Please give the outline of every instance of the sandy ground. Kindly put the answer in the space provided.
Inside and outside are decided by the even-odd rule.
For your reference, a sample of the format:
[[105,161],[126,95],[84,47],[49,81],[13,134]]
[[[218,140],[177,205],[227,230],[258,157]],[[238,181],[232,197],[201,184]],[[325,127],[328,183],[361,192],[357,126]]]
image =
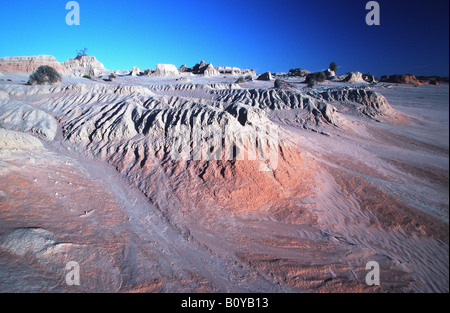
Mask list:
[[[145,139],[136,135],[114,145],[114,140],[84,144],[67,140],[68,125],[85,114],[124,100],[129,96],[81,94],[76,98],[70,91],[42,94],[10,93],[10,86],[20,86],[26,78],[18,75],[5,74],[0,82],[0,108],[15,101],[46,113],[57,121],[58,127],[54,139],[38,136],[41,145],[23,139],[21,148],[0,150],[0,290],[16,292],[279,292],[448,292],[449,243],[448,224],[449,185],[448,144],[449,138],[448,101],[449,85],[429,86],[384,85],[373,89],[386,97],[394,110],[391,114],[376,120],[352,113],[344,103],[333,103],[339,114],[339,125],[321,125],[322,133],[308,130],[292,121],[296,110],[275,110],[268,113],[269,118],[289,134],[291,146],[284,150],[279,167],[271,173],[261,173],[253,161],[219,162],[172,162],[149,153],[149,144],[139,145]],[[155,96],[174,97],[210,103],[217,96],[202,89],[186,90],[165,90],[154,87],[187,83],[172,78],[118,77],[121,85],[148,87]],[[70,260],[80,263],[81,286],[68,286],[65,282],[65,266]],[[368,286],[365,282],[368,261],[378,261],[381,269],[381,286]],[[238,77],[190,78],[192,84],[232,84]],[[63,84],[110,85],[105,82],[65,77]],[[253,81],[240,86],[251,89],[271,88],[274,83]],[[28,127],[24,131],[36,138],[37,133]],[[340,85],[332,83],[321,88],[332,88]],[[134,153],[124,153],[133,147]]]

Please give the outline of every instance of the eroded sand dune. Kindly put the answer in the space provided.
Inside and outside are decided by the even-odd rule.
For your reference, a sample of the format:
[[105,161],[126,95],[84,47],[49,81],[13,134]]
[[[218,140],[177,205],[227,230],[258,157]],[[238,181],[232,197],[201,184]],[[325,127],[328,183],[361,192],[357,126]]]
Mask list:
[[[265,87],[264,82],[254,82],[241,86],[228,81],[190,83],[157,79],[125,77],[114,83],[78,83],[74,81],[58,86],[31,87],[16,83],[0,84],[0,236],[0,290],[23,291],[97,291],[304,292],[398,292],[405,291],[448,292],[448,142],[448,119],[432,119],[448,111],[448,86],[421,86],[422,96],[435,95],[436,106],[414,111],[415,98],[404,104],[399,99],[413,87],[398,87],[385,90],[365,87],[332,86],[319,90],[285,90]],[[81,286],[67,286],[64,280],[66,263],[73,260],[81,264]],[[365,264],[376,260],[382,269],[381,286],[367,286]],[[443,125],[447,127],[446,134],[429,139],[428,134]]]

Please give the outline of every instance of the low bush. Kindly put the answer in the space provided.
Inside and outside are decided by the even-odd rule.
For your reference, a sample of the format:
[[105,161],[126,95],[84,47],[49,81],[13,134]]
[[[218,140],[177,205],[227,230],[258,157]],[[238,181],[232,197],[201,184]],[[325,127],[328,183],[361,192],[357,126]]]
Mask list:
[[309,80],[307,87],[310,88],[315,88],[317,84],[317,83],[316,79],[313,78]]
[[309,73],[309,71],[299,68],[295,68],[297,69],[290,69],[288,74],[289,76],[298,77],[306,77]]
[[324,72],[315,72],[317,73],[312,73],[307,75],[305,80],[306,81],[304,82],[309,84],[311,80],[314,80],[316,84],[317,83],[323,82],[326,80],[326,76]]
[[31,74],[27,83],[29,85],[36,85],[53,84],[60,83],[61,81],[61,76],[56,70],[49,66],[45,65],[44,66],[40,66],[33,74]]

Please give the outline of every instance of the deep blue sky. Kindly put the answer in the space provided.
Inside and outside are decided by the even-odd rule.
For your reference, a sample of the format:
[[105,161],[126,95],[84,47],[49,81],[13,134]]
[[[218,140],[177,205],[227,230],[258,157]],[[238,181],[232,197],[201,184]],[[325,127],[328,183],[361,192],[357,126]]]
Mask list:
[[155,68],[157,63],[193,66],[202,59],[216,66],[224,65],[255,69],[259,72],[269,71],[280,72],[299,67],[315,71],[327,68],[332,60],[340,66],[339,72],[358,71],[377,75],[412,73],[418,75],[434,75],[449,76],[449,0],[379,0],[381,11],[381,26],[366,26],[365,21],[367,0],[271,0],[183,0],[179,1],[165,0],[155,1],[79,0],[81,11],[81,26],[67,26],[64,19],[69,11],[65,10],[66,0],[47,0],[43,1],[21,0],[0,0],[0,56],[24,56],[44,54],[53,55],[61,62],[75,56],[77,49],[88,48],[88,55],[94,55],[109,69],[131,70],[132,66],[143,68]]

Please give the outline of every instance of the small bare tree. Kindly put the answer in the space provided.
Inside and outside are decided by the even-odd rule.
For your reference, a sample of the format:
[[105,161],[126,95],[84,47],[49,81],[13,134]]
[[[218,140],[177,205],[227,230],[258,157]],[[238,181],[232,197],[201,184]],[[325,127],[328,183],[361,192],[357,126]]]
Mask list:
[[330,70],[335,72],[336,74],[338,70],[338,65],[334,62],[331,62],[329,68]]
[[89,49],[85,48],[81,50],[76,50],[77,54],[77,57],[75,58],[79,59],[84,56],[87,56],[87,50]]

